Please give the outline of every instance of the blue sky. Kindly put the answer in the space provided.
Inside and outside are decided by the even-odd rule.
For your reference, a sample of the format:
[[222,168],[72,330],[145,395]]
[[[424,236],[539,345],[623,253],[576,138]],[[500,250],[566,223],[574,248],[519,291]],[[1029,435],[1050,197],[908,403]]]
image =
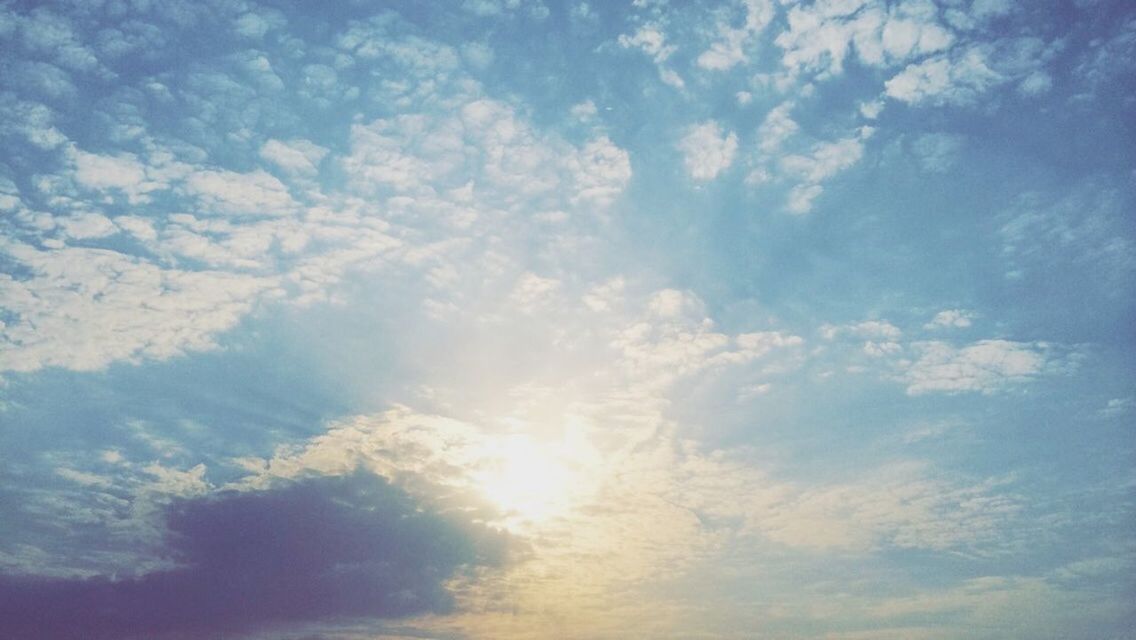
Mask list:
[[1126,1],[888,0],[561,3],[529,1],[285,3],[81,0],[0,5],[0,636],[123,638],[1127,638],[1136,626],[1136,368],[1136,221],[1136,12]]

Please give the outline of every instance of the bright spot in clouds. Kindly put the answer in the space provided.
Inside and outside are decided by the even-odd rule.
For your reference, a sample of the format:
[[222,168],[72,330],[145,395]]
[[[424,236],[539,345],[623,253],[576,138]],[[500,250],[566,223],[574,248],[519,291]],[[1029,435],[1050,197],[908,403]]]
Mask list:
[[571,452],[559,446],[539,443],[524,435],[509,435],[491,441],[487,447],[485,469],[474,476],[475,485],[504,513],[506,526],[522,526],[526,523],[539,522],[563,513],[572,506],[574,496],[581,492],[585,483],[585,470],[577,468]]

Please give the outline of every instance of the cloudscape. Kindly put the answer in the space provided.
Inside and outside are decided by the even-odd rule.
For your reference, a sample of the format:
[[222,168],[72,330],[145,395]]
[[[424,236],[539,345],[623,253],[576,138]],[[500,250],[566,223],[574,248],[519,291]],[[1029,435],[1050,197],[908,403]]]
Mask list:
[[0,640],[323,640],[1136,638],[1136,21],[1136,7],[1123,0],[618,0],[506,0],[290,2],[231,0],[0,2]]

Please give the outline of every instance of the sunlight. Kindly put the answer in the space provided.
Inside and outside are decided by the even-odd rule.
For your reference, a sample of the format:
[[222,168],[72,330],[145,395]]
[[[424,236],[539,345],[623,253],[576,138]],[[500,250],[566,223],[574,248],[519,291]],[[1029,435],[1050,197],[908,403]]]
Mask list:
[[564,513],[570,506],[580,489],[581,474],[578,464],[573,464],[573,452],[563,445],[539,443],[525,435],[509,435],[489,445],[486,452],[489,462],[476,479],[477,484],[483,494],[504,513],[503,523],[511,528],[522,523],[536,523]]

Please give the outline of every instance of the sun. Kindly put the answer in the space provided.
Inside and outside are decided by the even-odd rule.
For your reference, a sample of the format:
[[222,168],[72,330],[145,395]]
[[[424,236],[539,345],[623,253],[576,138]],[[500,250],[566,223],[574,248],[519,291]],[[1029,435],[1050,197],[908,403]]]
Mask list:
[[562,446],[537,442],[525,435],[509,435],[489,443],[486,449],[486,463],[476,480],[479,489],[488,500],[501,510],[506,525],[538,523],[563,513],[570,507],[580,488],[580,470]]

